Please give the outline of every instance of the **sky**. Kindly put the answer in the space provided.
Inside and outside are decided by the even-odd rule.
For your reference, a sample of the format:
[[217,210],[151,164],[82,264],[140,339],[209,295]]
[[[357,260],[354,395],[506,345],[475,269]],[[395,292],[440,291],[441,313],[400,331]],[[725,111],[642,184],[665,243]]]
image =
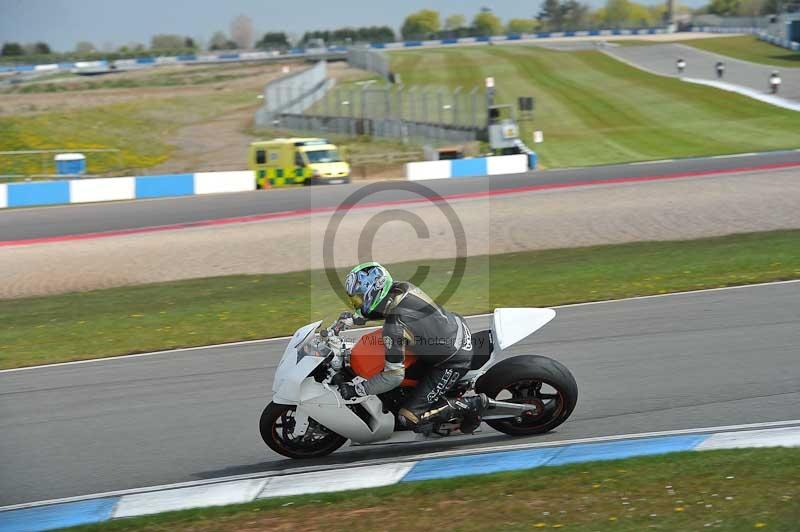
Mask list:
[[[100,48],[135,42],[148,44],[152,35],[160,33],[175,33],[192,37],[205,43],[215,31],[222,30],[228,33],[231,20],[241,13],[252,18],[256,35],[269,31],[283,31],[296,34],[315,29],[332,29],[345,26],[388,25],[397,29],[406,15],[422,8],[431,8],[440,12],[443,20],[448,14],[461,13],[469,19],[483,7],[489,7],[505,21],[511,18],[530,18],[538,12],[540,0],[377,0],[369,1],[347,0],[304,0],[298,1],[249,0],[0,0],[0,42],[12,41],[26,43],[42,40],[58,51],[72,50],[78,41],[90,41]],[[605,0],[587,0],[591,5],[602,5]],[[706,3],[702,0],[683,2],[692,5]],[[661,0],[640,0],[644,3],[657,3]]]

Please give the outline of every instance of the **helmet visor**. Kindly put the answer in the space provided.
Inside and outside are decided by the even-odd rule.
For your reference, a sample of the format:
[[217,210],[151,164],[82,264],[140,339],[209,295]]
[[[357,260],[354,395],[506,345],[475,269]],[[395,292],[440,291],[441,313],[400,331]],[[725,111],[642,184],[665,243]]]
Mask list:
[[362,305],[364,300],[363,294],[353,294],[348,296],[350,303],[353,308],[357,310],[357,309],[361,308]]

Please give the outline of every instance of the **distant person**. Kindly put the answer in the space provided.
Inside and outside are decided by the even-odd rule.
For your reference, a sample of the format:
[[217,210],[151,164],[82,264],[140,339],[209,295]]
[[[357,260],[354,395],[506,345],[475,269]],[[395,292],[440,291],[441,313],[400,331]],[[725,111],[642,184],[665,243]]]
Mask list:
[[686,69],[686,62],[683,58],[679,58],[676,63],[677,70],[679,74],[683,74],[685,67]]
[[718,61],[715,66],[716,73],[717,75],[717,79],[722,79],[724,75],[725,69],[725,65],[723,61]]
[[781,79],[778,71],[773,71],[769,78],[769,82],[770,90],[772,94],[777,94],[781,84]]

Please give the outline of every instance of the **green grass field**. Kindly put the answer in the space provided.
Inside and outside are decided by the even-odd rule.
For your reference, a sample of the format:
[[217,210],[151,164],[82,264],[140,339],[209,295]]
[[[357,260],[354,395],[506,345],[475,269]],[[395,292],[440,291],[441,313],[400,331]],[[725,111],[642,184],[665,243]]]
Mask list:
[[800,516],[800,448],[773,448],[685,453],[542,468],[526,471],[401,484],[377,489],[268,499],[241,505],[181,511],[75,528],[71,531],[200,531],[322,530],[355,532],[381,530],[458,530],[462,531],[517,530],[613,531],[618,532],[715,530],[729,532],[760,530],[775,532],[796,532]]
[[680,43],[703,50],[729,56],[737,59],[781,67],[789,67],[800,68],[800,52],[792,51],[760,40],[756,37],[751,35],[739,36],[687,40]]
[[522,45],[392,52],[392,69],[400,73],[404,83],[467,88],[483,85],[486,76],[495,76],[498,89],[498,103],[515,103],[518,96],[535,96],[534,122],[523,124],[523,140],[530,143],[532,130],[544,131],[544,143],[534,146],[544,167],[563,167],[779,149],[800,146],[800,114],[765,104],[739,95],[650,74],[624,64],[596,51],[563,52]]
[[[346,306],[324,281],[322,271],[267,275],[232,276],[127,287],[38,298],[0,301],[0,369],[172,348],[289,335],[300,326],[318,319],[333,320]],[[800,230],[736,235],[690,241],[652,242],[471,257],[460,285],[446,307],[462,314],[488,312],[498,306],[545,306],[779,280],[800,278]],[[453,261],[449,260],[424,261],[432,270],[421,286],[435,298],[452,276]],[[417,268],[416,262],[391,266],[396,279],[410,279]]]

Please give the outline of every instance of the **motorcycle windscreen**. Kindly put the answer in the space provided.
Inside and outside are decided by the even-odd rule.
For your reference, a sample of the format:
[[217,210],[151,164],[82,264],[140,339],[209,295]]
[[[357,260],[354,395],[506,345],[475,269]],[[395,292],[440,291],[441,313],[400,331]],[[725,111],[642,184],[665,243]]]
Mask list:
[[553,309],[545,308],[499,308],[494,311],[493,322],[495,337],[501,350],[514,344],[525,338],[544,326],[555,317],[556,313]]
[[[351,368],[357,375],[366,379],[378,374],[384,369],[385,363],[385,351],[382,336],[382,331],[379,329],[361,337],[351,350],[350,361]],[[411,353],[406,351],[404,362],[404,366],[406,369],[416,362],[416,357]],[[417,381],[409,379],[404,379],[401,386],[415,386]]]
[[298,329],[288,343],[276,370],[273,380],[273,393],[294,397],[298,395],[300,383],[322,362],[321,358],[300,356],[299,350],[303,344],[313,337],[313,333],[322,322],[318,321]]

